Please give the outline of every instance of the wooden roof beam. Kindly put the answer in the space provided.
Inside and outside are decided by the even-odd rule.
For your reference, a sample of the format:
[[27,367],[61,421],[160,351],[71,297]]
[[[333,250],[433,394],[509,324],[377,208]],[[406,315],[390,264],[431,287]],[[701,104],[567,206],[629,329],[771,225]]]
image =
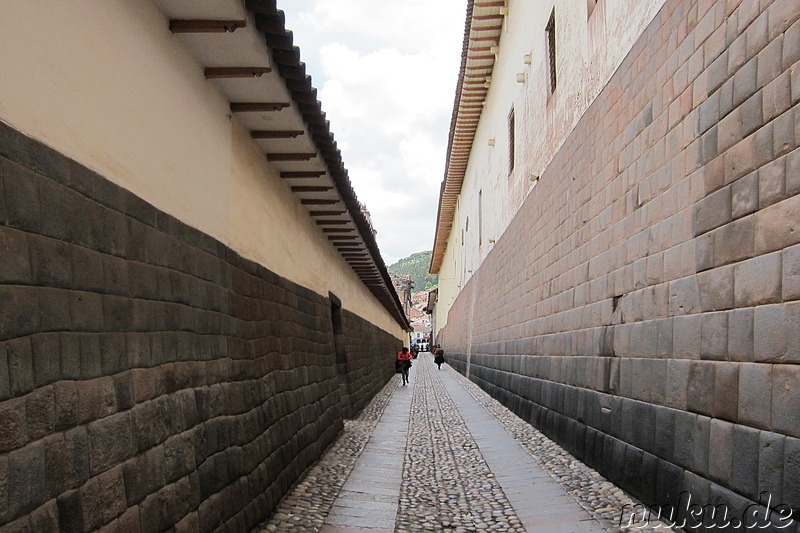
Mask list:
[[269,153],[266,158],[270,161],[306,161],[311,159],[317,155],[316,153]]
[[259,77],[271,72],[271,68],[267,67],[208,67],[204,69],[205,78],[210,79],[248,78]]
[[247,25],[245,20],[211,20],[189,19],[172,19],[169,24],[169,28],[172,33],[224,33],[228,32],[232,33],[238,29],[246,27]]
[[270,112],[279,111],[291,105],[287,102],[232,102],[230,105],[230,109],[232,113],[245,112]]
[[280,177],[284,179],[307,178],[318,178],[327,172],[323,170],[316,170],[314,171],[295,171],[281,172]]
[[[299,192],[326,192],[331,190],[334,188],[331,186],[292,186],[291,188],[292,192],[298,193]],[[335,214],[340,214],[345,213],[342,211],[340,212],[332,212]]]
[[252,130],[250,133],[251,138],[256,139],[276,139],[295,138],[306,133],[302,130]]
[[301,204],[306,205],[332,205],[337,204],[340,200],[322,199],[301,199]]

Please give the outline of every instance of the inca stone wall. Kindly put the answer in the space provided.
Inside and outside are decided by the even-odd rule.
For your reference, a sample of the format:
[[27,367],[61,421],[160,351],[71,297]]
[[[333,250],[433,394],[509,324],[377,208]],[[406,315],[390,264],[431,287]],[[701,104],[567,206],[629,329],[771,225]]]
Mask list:
[[648,504],[677,504],[680,492],[690,490],[693,500],[727,505],[740,516],[752,502],[783,502],[800,511],[800,233],[800,4],[795,0],[668,0],[557,154],[508,229],[456,300],[440,338],[451,364],[576,455]]
[[[392,336],[387,338],[386,334],[352,313],[344,311],[343,326],[347,356],[346,369],[339,371],[340,379],[346,378],[346,396],[342,393],[343,417],[354,418],[395,373],[394,364],[395,357],[401,346],[400,342]],[[385,358],[379,360],[375,358],[376,350],[383,355],[390,354],[390,365]]]
[[[88,531],[107,525],[118,531],[209,530],[248,531],[266,517],[293,482],[315,460],[340,431],[343,417],[356,412],[393,373],[393,358],[400,341],[353,314],[346,314],[344,352],[351,360],[340,378],[333,347],[331,304],[329,299],[277,276],[76,163],[0,123],[0,527],[13,531]],[[340,379],[350,387],[347,399],[340,396]]]

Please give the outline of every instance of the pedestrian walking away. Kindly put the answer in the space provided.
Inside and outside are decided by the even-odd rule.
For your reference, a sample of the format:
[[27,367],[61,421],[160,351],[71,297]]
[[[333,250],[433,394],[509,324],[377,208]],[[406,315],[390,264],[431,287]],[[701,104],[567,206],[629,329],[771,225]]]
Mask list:
[[404,385],[408,384],[409,369],[411,368],[411,363],[412,355],[407,347],[403,347],[401,351],[397,355],[396,363],[396,367],[400,372],[402,376],[402,384]]
[[439,370],[441,369],[441,365],[445,362],[444,354],[444,350],[437,344],[434,349],[434,361],[437,365]]

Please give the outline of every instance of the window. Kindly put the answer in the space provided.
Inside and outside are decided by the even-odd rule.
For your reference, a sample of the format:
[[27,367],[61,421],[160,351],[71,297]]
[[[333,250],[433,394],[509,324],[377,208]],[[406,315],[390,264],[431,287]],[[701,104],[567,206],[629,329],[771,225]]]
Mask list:
[[333,294],[329,292],[329,297],[331,308],[331,315],[335,355],[339,373],[347,373],[347,356],[345,348],[345,340],[342,322],[342,309],[341,300]]
[[478,230],[479,246],[483,245],[482,244],[482,190],[479,190],[478,199]]
[[555,92],[557,84],[556,67],[556,38],[555,15],[555,9],[553,9],[549,20],[545,29],[546,33],[549,73],[549,93],[551,94]]
[[514,168],[515,160],[515,121],[514,108],[512,107],[510,112],[508,116],[509,154],[509,175],[511,174]]

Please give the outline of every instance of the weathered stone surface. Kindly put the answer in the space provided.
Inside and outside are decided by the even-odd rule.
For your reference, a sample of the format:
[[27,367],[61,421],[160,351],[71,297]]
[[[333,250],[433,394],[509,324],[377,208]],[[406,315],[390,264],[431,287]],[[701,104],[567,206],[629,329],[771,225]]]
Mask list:
[[780,252],[763,255],[739,263],[734,267],[735,291],[735,301],[736,307],[745,307],[780,302],[781,298],[781,284],[782,256]]
[[772,403],[771,410],[773,431],[794,437],[800,438],[800,410],[796,408],[800,403],[800,365],[789,365],[779,364],[773,366],[772,377]]
[[746,363],[739,366],[738,421],[743,424],[769,430],[771,426],[771,395],[766,392],[771,389],[773,380],[771,365],[756,363]]

